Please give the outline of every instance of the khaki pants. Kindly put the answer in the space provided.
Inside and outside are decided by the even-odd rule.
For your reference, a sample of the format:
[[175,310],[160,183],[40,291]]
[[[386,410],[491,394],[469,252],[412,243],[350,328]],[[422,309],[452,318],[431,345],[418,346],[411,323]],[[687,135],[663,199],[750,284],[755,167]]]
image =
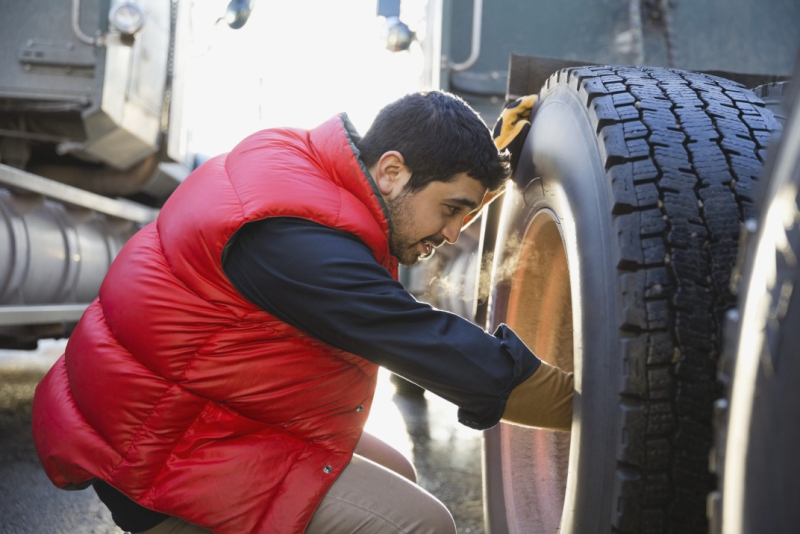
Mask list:
[[[305,534],[394,534],[454,534],[456,529],[452,516],[442,503],[417,485],[413,467],[401,454],[387,444],[370,435],[364,433],[350,464],[344,469],[323,500],[311,520]],[[209,534],[210,531],[173,517],[142,534]]]

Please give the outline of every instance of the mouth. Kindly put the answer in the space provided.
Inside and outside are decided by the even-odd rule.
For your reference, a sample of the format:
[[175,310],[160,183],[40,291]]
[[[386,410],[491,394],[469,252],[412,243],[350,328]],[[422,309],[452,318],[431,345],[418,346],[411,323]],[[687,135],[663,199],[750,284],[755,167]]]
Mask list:
[[420,245],[422,249],[422,257],[428,257],[434,252],[435,248],[433,244],[426,240],[421,240]]
[[424,258],[423,259],[431,257],[435,252],[437,248],[444,244],[444,239],[436,239],[431,237],[420,240],[418,246],[421,250],[420,258]]

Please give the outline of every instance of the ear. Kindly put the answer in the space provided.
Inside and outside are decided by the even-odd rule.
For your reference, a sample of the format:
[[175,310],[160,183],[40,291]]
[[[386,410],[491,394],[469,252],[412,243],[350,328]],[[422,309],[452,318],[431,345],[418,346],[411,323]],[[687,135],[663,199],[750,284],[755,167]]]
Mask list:
[[410,177],[411,173],[405,165],[403,155],[396,151],[390,151],[383,154],[375,166],[372,174],[377,185],[382,194],[387,197],[392,195],[393,192],[398,192],[403,188]]

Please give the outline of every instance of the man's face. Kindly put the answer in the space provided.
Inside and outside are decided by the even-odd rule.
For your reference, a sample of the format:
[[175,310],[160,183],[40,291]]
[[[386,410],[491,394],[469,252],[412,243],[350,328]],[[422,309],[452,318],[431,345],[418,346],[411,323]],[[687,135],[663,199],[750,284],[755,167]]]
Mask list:
[[392,232],[390,238],[390,249],[401,265],[410,266],[415,264],[421,259],[430,257],[439,246],[446,242],[455,244],[460,233],[465,216],[479,207],[487,189],[477,180],[464,173],[459,174],[449,182],[434,181],[430,183],[422,190],[412,193],[403,187],[410,177],[410,173],[398,182],[401,187],[393,190],[385,199],[392,224]]

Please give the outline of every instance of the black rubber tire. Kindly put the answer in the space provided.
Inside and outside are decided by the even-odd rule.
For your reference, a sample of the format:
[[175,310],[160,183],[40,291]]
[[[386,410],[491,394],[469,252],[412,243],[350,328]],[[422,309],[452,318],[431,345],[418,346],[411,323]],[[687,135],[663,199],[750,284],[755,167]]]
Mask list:
[[515,179],[516,186],[506,194],[495,259],[495,276],[489,326],[506,321],[513,287],[499,278],[514,235],[524,235],[538,215],[547,214],[556,221],[566,255],[570,281],[576,393],[563,509],[555,525],[543,526],[536,518],[541,502],[511,502],[521,479],[534,486],[544,474],[525,465],[509,465],[508,445],[501,446],[501,433],[518,431],[500,424],[486,434],[485,485],[487,528],[490,533],[517,532],[605,533],[698,534],[707,533],[706,498],[716,482],[708,470],[713,402],[717,396],[716,371],[724,313],[736,303],[729,290],[730,273],[736,259],[741,221],[753,216],[753,193],[771,131],[780,127],[759,98],[739,84],[711,76],[669,69],[601,66],[566,69],[554,74],[543,88]]
[[751,223],[744,263],[739,308],[729,313],[729,331],[720,374],[721,381],[731,385],[725,398],[718,403],[717,450],[714,467],[720,474],[720,491],[712,500],[712,533],[753,534],[759,533],[786,534],[800,532],[800,360],[800,264],[800,222],[797,215],[800,211],[800,94],[794,98],[793,111],[760,185],[764,196],[757,223]]
[[791,82],[785,81],[783,82],[775,82],[758,86],[752,89],[753,93],[764,101],[765,107],[772,112],[776,120],[780,123],[782,127],[785,127],[788,116],[788,103],[786,101],[791,89]]

